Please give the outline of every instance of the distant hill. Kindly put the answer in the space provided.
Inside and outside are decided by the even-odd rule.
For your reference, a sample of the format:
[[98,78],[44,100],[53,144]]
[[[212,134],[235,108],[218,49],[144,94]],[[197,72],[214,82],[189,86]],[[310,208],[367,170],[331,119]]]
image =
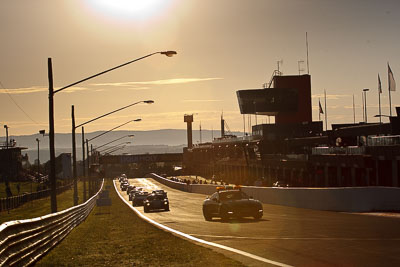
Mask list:
[[[123,150],[121,150],[117,153],[143,154],[146,153],[171,153],[182,152],[183,147],[187,146],[187,140],[186,129],[160,129],[162,130],[140,131],[116,131],[110,132],[90,142],[94,148],[124,136],[129,135],[136,135],[132,138],[127,137],[112,143],[108,146],[116,145],[128,141],[132,142]],[[43,136],[39,134],[32,135],[10,136],[9,139],[15,139],[18,146],[28,148],[23,150],[23,154],[27,153],[31,164],[37,157],[37,145],[36,138],[40,139],[40,161],[43,163],[49,160],[49,141],[47,136]],[[71,134],[59,133],[55,135],[56,156],[62,153],[71,153],[72,149],[72,139]],[[202,130],[202,142],[211,142],[212,136],[215,138],[220,137],[220,131]],[[76,134],[77,160],[81,159],[82,150],[81,147],[82,137],[80,132]],[[200,142],[200,130],[193,130],[193,144]],[[85,133],[85,139],[90,139],[104,132],[104,131]],[[242,132],[233,132],[233,134],[240,136]]]

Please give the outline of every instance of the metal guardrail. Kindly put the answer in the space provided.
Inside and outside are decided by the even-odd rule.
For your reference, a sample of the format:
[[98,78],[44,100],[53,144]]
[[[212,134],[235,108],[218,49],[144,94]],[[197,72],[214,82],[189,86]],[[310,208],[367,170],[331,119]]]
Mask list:
[[395,145],[400,145],[400,135],[394,135],[392,136],[382,136],[368,137],[368,145],[371,146],[376,146]]
[[342,154],[349,155],[362,155],[366,153],[366,147],[364,146],[350,146],[348,147],[316,147],[312,148],[312,154],[315,155],[331,154],[340,155],[338,154],[344,155]]
[[75,227],[85,220],[96,203],[96,198],[103,187],[104,183],[104,178],[100,188],[94,196],[84,203],[59,212],[31,219],[23,220],[19,220],[7,222],[0,225],[0,266],[26,266],[31,265],[63,239]]
[[[14,209],[30,201],[43,198],[50,196],[51,191],[52,190],[48,189],[47,190],[43,190],[31,193],[28,193],[11,197],[5,198],[0,198],[0,212],[9,210]],[[70,184],[65,186],[59,187],[57,189],[57,194],[59,194],[71,188],[72,184]]]

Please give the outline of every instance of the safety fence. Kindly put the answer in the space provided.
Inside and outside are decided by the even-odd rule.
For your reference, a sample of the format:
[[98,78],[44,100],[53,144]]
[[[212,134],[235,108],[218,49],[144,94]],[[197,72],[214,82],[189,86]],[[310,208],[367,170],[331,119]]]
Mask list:
[[104,179],[99,190],[94,196],[84,203],[59,212],[31,219],[11,221],[0,225],[0,266],[24,266],[31,265],[47,252],[65,237],[66,237],[71,230],[85,220],[95,205],[97,196],[102,189],[104,184]]
[[[48,190],[43,190],[35,192],[29,193],[24,193],[24,194],[6,198],[0,198],[0,212],[9,210],[14,209],[30,201],[47,197],[49,197],[51,193],[51,189],[46,189]],[[57,188],[57,194],[59,194],[71,188],[72,184],[67,185],[63,186]]]

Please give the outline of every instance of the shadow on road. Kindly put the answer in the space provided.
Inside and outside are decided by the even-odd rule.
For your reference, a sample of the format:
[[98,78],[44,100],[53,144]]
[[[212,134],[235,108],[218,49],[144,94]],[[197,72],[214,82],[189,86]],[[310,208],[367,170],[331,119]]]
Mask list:
[[209,222],[229,223],[231,224],[244,223],[258,223],[264,221],[270,221],[266,219],[260,219],[256,220],[252,218],[234,218],[232,219],[225,220],[219,219],[214,219]]

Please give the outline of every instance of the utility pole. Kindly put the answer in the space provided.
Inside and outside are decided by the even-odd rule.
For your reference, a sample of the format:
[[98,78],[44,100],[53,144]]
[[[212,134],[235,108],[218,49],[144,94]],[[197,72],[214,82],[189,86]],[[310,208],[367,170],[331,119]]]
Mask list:
[[40,141],[37,137],[36,139],[37,143],[37,151],[38,149],[37,154],[37,159],[38,157],[37,162],[37,170],[39,176],[40,168],[40,153],[39,155],[40,147]]
[[87,173],[86,171],[88,184],[89,192],[89,199],[92,195],[92,189],[90,173],[90,165],[89,150],[88,139],[86,139],[86,151],[87,155],[86,160],[87,158],[87,165],[86,163],[87,169]]
[[51,191],[51,212],[53,213],[57,212],[57,202],[56,185],[55,154],[55,150],[54,127],[54,96],[53,79],[52,66],[52,62],[51,58],[48,58],[48,70],[49,92],[49,135],[50,157],[50,169],[49,176]]
[[356,123],[355,114],[355,106],[354,93],[353,96],[353,123],[355,124]]
[[73,184],[74,192],[74,197],[73,195],[74,202],[74,206],[78,205],[78,201],[77,176],[76,154],[75,132],[76,127],[75,126],[75,120],[74,109],[74,105],[72,105],[71,108],[72,126],[72,135],[73,153],[73,180],[74,186]]
[[83,200],[85,203],[87,199],[86,188],[86,175],[85,152],[85,147],[84,132],[84,128],[82,125],[81,129],[82,127],[82,168],[83,174],[82,178],[83,182]]

